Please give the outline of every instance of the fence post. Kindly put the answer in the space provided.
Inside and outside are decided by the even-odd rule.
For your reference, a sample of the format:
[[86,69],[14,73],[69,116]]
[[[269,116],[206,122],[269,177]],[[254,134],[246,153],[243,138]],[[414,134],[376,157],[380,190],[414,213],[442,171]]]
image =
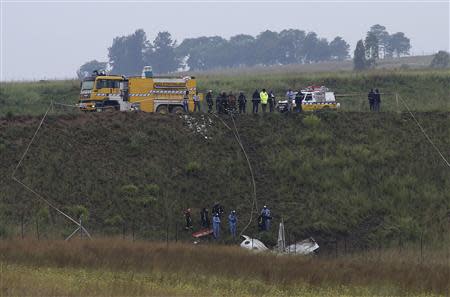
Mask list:
[[178,240],[178,222],[176,222],[175,225],[175,242],[179,241]]
[[21,239],[24,239],[24,216],[22,213],[21,220]]
[[396,102],[397,106],[397,113],[400,113],[399,106],[398,93],[395,93]]
[[338,241],[336,238],[335,243],[335,257],[338,258]]
[[83,239],[83,235],[82,220],[82,213],[79,218],[79,222],[80,234],[80,239]]
[[169,223],[167,223],[166,226],[166,244],[168,248],[169,242]]
[[39,220],[40,219],[36,218],[36,228],[37,238],[38,242],[40,240],[39,227]]

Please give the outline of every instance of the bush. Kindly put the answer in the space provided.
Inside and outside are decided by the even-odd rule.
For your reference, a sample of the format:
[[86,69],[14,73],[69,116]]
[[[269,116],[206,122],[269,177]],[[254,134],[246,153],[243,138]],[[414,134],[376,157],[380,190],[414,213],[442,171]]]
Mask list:
[[194,161],[190,161],[186,166],[186,173],[189,175],[195,175],[199,173],[201,168],[201,166],[198,162]]
[[146,187],[145,188],[146,192],[150,194],[151,195],[155,195],[159,194],[160,190],[160,187],[156,184],[148,184],[144,186]]
[[81,217],[82,217],[82,221],[87,221],[89,214],[88,209],[85,207],[81,205],[75,205],[71,207],[70,206],[69,210],[71,214],[76,218],[74,219],[78,219]]
[[132,184],[128,184],[121,187],[121,193],[127,195],[127,196],[136,194],[138,191],[138,187]]
[[315,115],[307,115],[303,120],[303,124],[310,128],[314,128],[319,126],[321,122],[320,118],[319,118]]
[[450,54],[447,52],[443,51],[439,51],[438,53],[434,55],[433,59],[430,65],[430,67],[435,68],[441,68],[441,69],[449,67],[450,63]]

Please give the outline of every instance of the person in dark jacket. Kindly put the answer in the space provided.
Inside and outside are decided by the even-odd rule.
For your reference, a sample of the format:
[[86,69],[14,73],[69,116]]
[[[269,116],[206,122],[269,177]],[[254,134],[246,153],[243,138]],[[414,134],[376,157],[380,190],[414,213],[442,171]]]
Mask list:
[[222,108],[222,113],[226,114],[227,112],[228,114],[228,99],[226,93],[227,92],[222,92],[221,98]]
[[221,99],[222,97],[220,92],[216,98],[216,111],[217,113],[221,113],[222,104]]
[[276,99],[274,94],[272,90],[271,90],[269,94],[268,102],[269,106],[269,110],[271,113],[274,112],[275,102],[276,104],[275,99]]
[[222,215],[225,211],[223,206],[218,202],[216,202],[213,207],[212,209],[212,213],[217,213],[221,217]]
[[247,101],[246,97],[242,91],[241,91],[238,98],[239,109],[239,113],[243,113],[244,114],[246,113],[246,109]]
[[192,224],[191,209],[189,208],[185,210],[184,213],[186,224],[185,229],[187,230],[191,230],[193,228]]
[[374,95],[374,101],[375,111],[380,111],[381,103],[381,94],[380,94],[378,89],[376,89]]
[[207,208],[203,208],[200,214],[201,216],[201,224],[203,228],[209,228],[210,226],[210,222],[208,210]]
[[260,98],[260,94],[259,94],[258,90],[255,90],[255,91],[252,96],[253,112],[254,113],[258,113],[258,107],[261,100]]
[[300,92],[299,90],[295,96],[295,102],[296,108],[295,106],[296,112],[301,113],[302,111],[302,105],[304,94]]
[[375,94],[373,90],[374,89],[370,89],[369,93],[368,94],[368,100],[370,111],[374,111],[375,109]]
[[208,112],[211,113],[213,108],[213,103],[212,92],[210,89],[206,95],[206,100],[208,107]]

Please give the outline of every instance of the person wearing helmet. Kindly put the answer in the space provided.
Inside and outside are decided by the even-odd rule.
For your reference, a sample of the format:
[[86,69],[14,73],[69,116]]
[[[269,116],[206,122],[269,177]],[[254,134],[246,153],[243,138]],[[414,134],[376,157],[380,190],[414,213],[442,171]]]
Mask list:
[[235,210],[232,210],[228,217],[229,226],[231,235],[232,235],[233,239],[237,238],[236,237],[237,218],[236,212]]
[[215,213],[213,219],[213,235],[215,239],[218,239],[220,236],[220,225],[221,221],[218,213]]
[[263,231],[268,231],[270,228],[271,219],[272,219],[270,210],[265,204],[263,208],[261,211],[261,215]]

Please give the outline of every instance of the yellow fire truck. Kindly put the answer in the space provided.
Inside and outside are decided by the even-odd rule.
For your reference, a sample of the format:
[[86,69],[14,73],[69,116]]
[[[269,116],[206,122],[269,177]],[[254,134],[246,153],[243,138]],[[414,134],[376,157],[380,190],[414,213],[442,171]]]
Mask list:
[[[103,73],[95,73],[93,76],[86,78],[82,81],[79,101],[79,108],[84,111],[95,111],[118,110],[122,111],[139,110],[146,112],[154,112],[165,113],[172,112],[176,113],[184,111],[183,106],[183,99],[187,90],[189,94],[188,107],[191,112],[194,108],[193,97],[197,91],[195,77],[154,77],[144,70],[142,77],[128,77],[116,75],[106,75]],[[199,94],[201,101],[203,94]]]

